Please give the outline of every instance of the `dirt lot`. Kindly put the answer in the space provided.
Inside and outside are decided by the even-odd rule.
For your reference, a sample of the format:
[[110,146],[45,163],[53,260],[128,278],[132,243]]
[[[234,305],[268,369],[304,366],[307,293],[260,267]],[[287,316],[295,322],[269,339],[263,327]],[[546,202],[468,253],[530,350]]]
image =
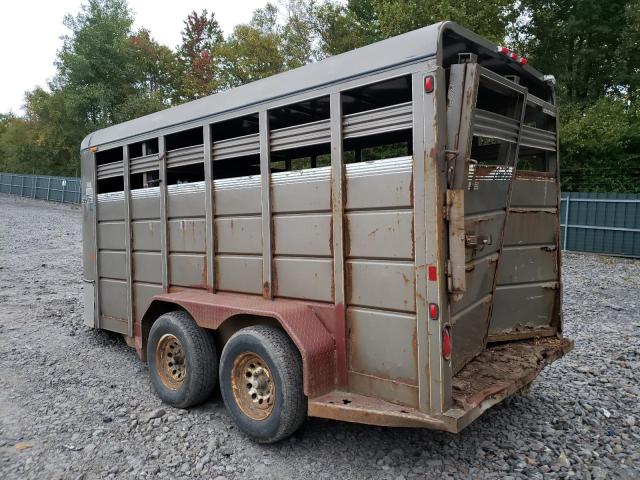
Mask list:
[[0,479],[101,478],[474,478],[640,478],[640,262],[592,255],[566,254],[564,276],[566,334],[576,341],[575,351],[543,372],[529,396],[516,398],[511,405],[493,408],[459,436],[424,430],[390,429],[312,419],[291,439],[272,446],[255,445],[238,432],[226,415],[218,396],[196,409],[181,411],[162,405],[152,391],[146,368],[118,336],[85,328],[82,324],[80,211],[76,209],[0,196],[0,435]]

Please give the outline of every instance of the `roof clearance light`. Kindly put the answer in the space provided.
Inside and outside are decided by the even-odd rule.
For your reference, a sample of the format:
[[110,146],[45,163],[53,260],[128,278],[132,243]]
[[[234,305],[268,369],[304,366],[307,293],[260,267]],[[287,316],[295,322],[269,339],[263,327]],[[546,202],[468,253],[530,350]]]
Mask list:
[[498,46],[497,49],[498,53],[503,53],[501,54],[509,55],[510,51],[506,46]]
[[528,63],[528,59],[524,57],[521,57],[519,61],[522,65],[526,65]]
[[514,60],[518,61],[519,58],[517,54],[512,52],[510,55],[510,58]]

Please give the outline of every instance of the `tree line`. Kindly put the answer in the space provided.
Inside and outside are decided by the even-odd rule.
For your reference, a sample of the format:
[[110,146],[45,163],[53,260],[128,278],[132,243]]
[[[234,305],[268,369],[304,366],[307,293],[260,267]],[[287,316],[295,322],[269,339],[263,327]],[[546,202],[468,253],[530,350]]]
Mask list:
[[539,71],[556,76],[561,125],[561,171],[564,190],[640,192],[640,0],[352,0],[286,0],[257,9],[248,23],[238,25],[225,37],[213,11],[192,12],[185,18],[179,46],[172,48],[158,43],[147,28],[133,29],[134,17],[125,0],[88,0],[77,14],[65,16],[64,23],[69,32],[55,60],[56,74],[47,86],[24,93],[24,115],[0,114],[0,171],[76,176],[79,172],[79,144],[89,132],[291,69],[383,39],[449,18],[497,43],[506,44],[526,57]]

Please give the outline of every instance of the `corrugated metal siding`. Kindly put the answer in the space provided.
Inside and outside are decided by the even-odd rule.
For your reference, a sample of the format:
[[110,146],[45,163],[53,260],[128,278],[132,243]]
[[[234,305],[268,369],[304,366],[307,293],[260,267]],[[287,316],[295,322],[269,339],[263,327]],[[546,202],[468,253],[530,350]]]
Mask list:
[[567,250],[591,252],[636,257],[640,257],[640,195],[636,194],[614,193],[563,193],[561,207],[561,242],[563,249]]

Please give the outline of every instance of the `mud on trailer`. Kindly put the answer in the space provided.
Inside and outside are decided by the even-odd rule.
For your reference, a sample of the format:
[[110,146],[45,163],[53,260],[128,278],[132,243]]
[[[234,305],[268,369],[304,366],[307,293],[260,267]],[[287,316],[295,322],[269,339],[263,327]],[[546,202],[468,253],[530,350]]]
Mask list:
[[82,158],[85,321],[90,326],[121,333],[148,364],[152,381],[162,401],[184,408],[210,397],[217,381],[230,415],[243,431],[261,442],[275,441],[295,432],[307,415],[376,425],[428,427],[457,433],[489,407],[529,385],[543,367],[572,349],[572,341],[562,338],[559,232],[559,195],[557,113],[552,82],[514,55],[455,24],[446,21],[266,79],[95,132],[82,142]]

